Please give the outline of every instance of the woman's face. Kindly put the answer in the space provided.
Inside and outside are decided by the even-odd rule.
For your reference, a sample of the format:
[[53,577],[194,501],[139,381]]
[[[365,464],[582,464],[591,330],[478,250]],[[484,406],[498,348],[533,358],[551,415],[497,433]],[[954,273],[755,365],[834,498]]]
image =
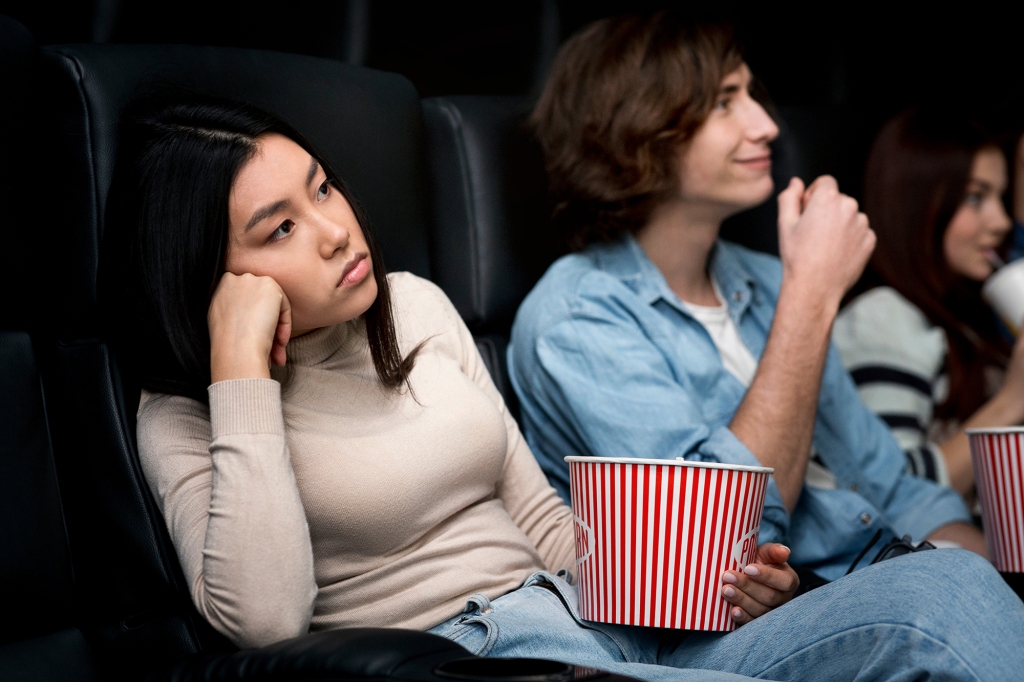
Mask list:
[[973,161],[970,180],[962,203],[949,223],[943,238],[943,249],[946,262],[953,272],[971,280],[983,281],[995,271],[992,262],[996,256],[996,251],[1013,225],[1005,210],[1001,198],[1007,187],[1007,172],[1005,158],[999,149],[987,146],[978,152]]
[[377,297],[377,286],[366,241],[350,205],[339,190],[328,182],[324,169],[310,154],[292,140],[279,134],[267,134],[258,138],[259,150],[249,163],[241,169],[232,188],[229,201],[229,233],[227,253],[227,270],[235,274],[249,273],[273,278],[282,288],[291,303],[294,336],[319,328],[351,320],[363,314]]
[[748,65],[744,64],[723,79],[716,104],[708,119],[682,149],[679,167],[681,199],[686,202],[701,203],[728,215],[759,204],[771,195],[772,190],[770,142],[777,137],[779,130],[762,106],[749,93],[751,74]]

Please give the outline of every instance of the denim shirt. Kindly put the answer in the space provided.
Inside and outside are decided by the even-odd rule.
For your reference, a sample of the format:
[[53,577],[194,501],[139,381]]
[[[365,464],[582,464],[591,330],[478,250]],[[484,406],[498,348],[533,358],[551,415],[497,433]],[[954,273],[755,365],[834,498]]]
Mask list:
[[[562,258],[552,265],[523,303],[516,316],[508,358],[511,381],[520,401],[525,437],[553,486],[569,502],[568,466],[563,458],[568,455],[675,459],[759,465],[757,458],[727,427],[747,391],[744,385],[724,368],[717,349],[704,327],[688,312],[632,236],[618,243],[598,246]],[[906,533],[919,541],[944,524],[971,519],[958,493],[905,472],[906,459],[885,424],[864,406],[834,347],[830,347],[823,374],[813,435],[815,450],[836,479],[837,488],[804,487],[793,514],[787,513],[774,480],[769,483],[759,541],[783,542],[792,549],[791,561],[811,567],[829,580],[840,577],[879,529],[884,532],[879,544]],[[782,277],[780,260],[719,239],[711,254],[710,269],[743,341],[755,358],[761,358],[771,326]]]

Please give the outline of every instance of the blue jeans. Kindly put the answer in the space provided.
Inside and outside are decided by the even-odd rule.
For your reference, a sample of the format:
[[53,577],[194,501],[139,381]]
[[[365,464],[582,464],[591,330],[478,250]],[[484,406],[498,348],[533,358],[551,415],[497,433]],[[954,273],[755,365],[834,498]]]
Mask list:
[[695,633],[595,623],[579,619],[577,591],[560,577],[537,572],[518,589],[492,601],[480,594],[471,598],[464,613],[431,629],[482,656],[547,658],[571,664],[596,667],[650,681],[771,679],[776,680],[1024,680],[1024,605],[986,560],[966,551],[949,549],[916,553],[873,565],[800,597],[730,633]]

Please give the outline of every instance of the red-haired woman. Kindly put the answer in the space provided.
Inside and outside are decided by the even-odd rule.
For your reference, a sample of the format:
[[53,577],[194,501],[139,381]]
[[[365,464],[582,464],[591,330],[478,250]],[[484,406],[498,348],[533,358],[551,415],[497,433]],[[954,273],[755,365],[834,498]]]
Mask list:
[[1001,198],[1008,185],[1005,155],[969,123],[934,114],[909,110],[889,121],[876,139],[868,159],[863,204],[878,239],[869,274],[875,286],[853,300],[837,318],[833,338],[864,402],[887,422],[906,454],[910,471],[953,487],[964,495],[970,494],[974,480],[965,427],[1010,426],[1024,421],[1024,351],[1020,342],[1012,348],[999,333],[994,312],[980,298],[981,283],[992,274],[997,253],[1012,225]]

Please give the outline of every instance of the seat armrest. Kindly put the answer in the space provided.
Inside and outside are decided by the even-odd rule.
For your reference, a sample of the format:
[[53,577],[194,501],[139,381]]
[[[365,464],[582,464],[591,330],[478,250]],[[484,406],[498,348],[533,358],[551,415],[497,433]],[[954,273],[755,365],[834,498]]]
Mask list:
[[464,648],[440,636],[413,630],[371,628],[356,628],[331,631],[298,637],[260,648],[242,650],[225,654],[191,656],[148,678],[150,682],[205,682],[301,680],[439,680],[432,671],[443,662],[471,656]]
[[365,628],[332,631],[298,637],[258,649],[248,649],[226,654],[188,657],[163,672],[149,676],[149,682],[268,682],[287,681],[328,682],[336,680],[355,682],[470,682],[640,682],[632,678],[586,667],[568,665],[546,660],[519,658],[479,658],[450,640],[428,633],[410,630]]

